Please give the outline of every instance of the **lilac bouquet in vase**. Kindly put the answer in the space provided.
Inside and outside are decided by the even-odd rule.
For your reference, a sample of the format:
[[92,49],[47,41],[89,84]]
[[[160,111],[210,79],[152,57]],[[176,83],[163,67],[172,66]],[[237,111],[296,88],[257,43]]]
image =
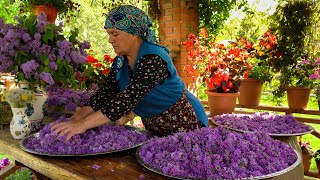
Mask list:
[[[37,91],[37,87],[45,89],[48,85],[52,86],[67,87],[77,89],[81,86],[79,81],[75,76],[75,74],[80,73],[84,70],[84,66],[87,62],[87,56],[86,49],[90,49],[90,45],[87,41],[81,42],[77,40],[77,30],[73,31],[67,39],[63,34],[62,23],[58,26],[51,24],[46,21],[46,15],[42,13],[37,16],[33,15],[16,17],[16,24],[5,23],[3,19],[0,18],[0,73],[7,73],[12,75],[16,84],[26,83],[28,89]],[[41,100],[41,105],[31,104],[35,111],[40,111],[41,116],[37,116],[36,120],[42,121],[43,116],[42,112],[45,104],[45,100]]]

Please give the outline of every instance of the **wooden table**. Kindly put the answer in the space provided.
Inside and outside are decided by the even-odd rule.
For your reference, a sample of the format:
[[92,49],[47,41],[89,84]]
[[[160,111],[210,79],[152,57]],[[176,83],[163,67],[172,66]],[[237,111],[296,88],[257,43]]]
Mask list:
[[[146,179],[150,179],[154,180],[161,179],[170,179],[152,172],[146,169],[138,163],[134,156],[135,150],[126,151],[117,153],[79,157],[64,157],[42,156],[29,153],[22,150],[19,145],[20,140],[16,140],[10,135],[8,124],[0,131],[0,151],[10,156],[18,162],[34,171],[52,179],[96,179],[129,180],[140,179],[139,176],[144,175]],[[97,170],[91,167],[96,164],[102,167]]]

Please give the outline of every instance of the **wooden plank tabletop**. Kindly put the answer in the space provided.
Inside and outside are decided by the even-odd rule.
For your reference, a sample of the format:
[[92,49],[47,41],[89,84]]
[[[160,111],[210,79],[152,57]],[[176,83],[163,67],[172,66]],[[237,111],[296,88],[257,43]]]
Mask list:
[[[134,155],[135,149],[127,151],[102,155],[98,155],[79,157],[64,157],[42,156],[29,153],[22,150],[19,145],[20,140],[15,140],[10,134],[8,126],[4,126],[0,131],[0,151],[10,156],[17,161],[30,168],[52,179],[104,179],[121,180],[123,179],[128,180],[140,179],[139,176],[142,175],[147,179],[157,180],[158,179],[170,179],[152,172],[146,169],[137,162]],[[91,167],[96,164],[102,167],[97,170]]]

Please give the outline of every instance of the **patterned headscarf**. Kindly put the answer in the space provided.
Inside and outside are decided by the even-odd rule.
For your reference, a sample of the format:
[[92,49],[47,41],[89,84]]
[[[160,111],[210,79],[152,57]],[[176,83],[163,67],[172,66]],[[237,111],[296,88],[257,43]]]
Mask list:
[[160,46],[163,47],[157,42],[156,37],[154,31],[149,27],[152,27],[152,22],[151,20],[145,12],[136,7],[129,5],[124,5],[113,9],[107,16],[104,28],[106,29],[111,28],[115,28],[126,32],[135,35],[139,35],[144,40],[152,44],[155,44]]

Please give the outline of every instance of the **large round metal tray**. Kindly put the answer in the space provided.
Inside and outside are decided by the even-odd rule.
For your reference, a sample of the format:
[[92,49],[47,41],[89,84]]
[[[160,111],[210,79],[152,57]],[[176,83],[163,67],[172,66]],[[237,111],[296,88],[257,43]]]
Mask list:
[[[277,172],[261,176],[245,178],[241,178],[241,180],[250,180],[254,179],[255,180],[262,179],[266,179],[278,176],[286,173],[292,170],[298,166],[301,162],[302,160],[301,156],[298,152],[298,151],[294,149],[295,152],[297,156],[297,159],[293,164],[286,168]],[[185,180],[191,179],[193,178],[184,177],[180,177],[172,176],[165,174],[160,170],[154,168],[147,164],[145,164],[143,160],[139,155],[140,150],[142,146],[141,146],[137,149],[136,154],[136,158],[139,163],[140,164],[147,169],[158,174],[168,177],[176,179],[180,179]]]
[[[277,137],[284,137],[299,136],[304,135],[310,133],[311,133],[315,130],[314,129],[312,126],[305,124],[303,125],[307,125],[309,127],[309,131],[299,133],[287,134],[280,134],[270,133],[266,133],[270,136]],[[224,128],[238,132],[244,133],[245,132],[254,132],[252,131],[248,131],[237,129],[223,125],[217,123],[213,120],[211,118],[211,121],[214,125],[224,127]]]
[[[98,155],[112,153],[119,152],[135,148],[140,146],[147,142],[147,141],[136,144],[133,146],[121,149],[115,150],[106,151],[97,153],[83,154],[52,154],[41,152],[35,151],[26,147],[25,147],[24,143],[28,138],[35,137],[39,137],[39,132],[34,134],[28,136],[28,137],[23,138],[20,142],[20,148],[25,151],[33,154],[51,156],[85,156]],[[125,125],[124,127],[129,130],[137,132],[141,134],[145,134],[148,136],[148,140],[149,139],[154,136],[148,131],[144,129],[139,128],[134,126]]]

